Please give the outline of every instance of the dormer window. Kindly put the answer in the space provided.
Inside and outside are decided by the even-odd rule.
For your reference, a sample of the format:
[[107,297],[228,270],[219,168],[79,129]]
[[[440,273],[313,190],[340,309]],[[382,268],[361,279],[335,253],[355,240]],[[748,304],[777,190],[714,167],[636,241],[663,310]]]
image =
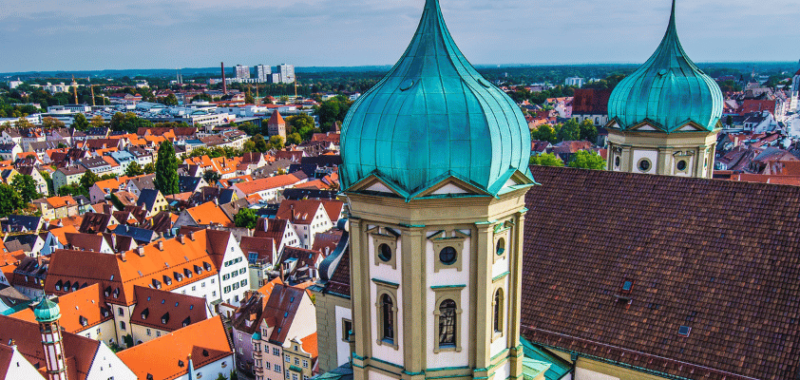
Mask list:
[[194,265],[194,270],[196,274],[201,275],[202,273],[202,268],[196,265]]
[[106,297],[110,296],[112,290],[110,286],[106,288],[105,287],[104,294]]
[[115,288],[113,294],[113,298],[117,299],[120,293],[120,289],[119,288]]
[[145,320],[146,320],[149,315],[149,308],[146,308],[141,314],[142,319]]
[[162,317],[161,319],[161,323],[163,324],[167,324],[169,321],[170,317],[169,313],[165,313]]
[[172,283],[172,279],[168,276],[164,275],[163,277],[164,283],[168,286],[170,286]]
[[60,279],[55,285],[55,289],[56,291],[60,291],[62,286],[62,282]]
[[157,289],[161,289],[162,285],[163,284],[159,281],[155,279],[153,279],[152,282],[153,286]]
[[71,282],[70,281],[66,281],[64,284],[64,290],[65,292],[69,292],[71,284]]
[[184,273],[186,277],[191,279],[193,275],[191,271],[187,268],[185,268],[184,271]]
[[203,263],[203,264],[206,271],[209,272],[212,270],[211,264],[210,264],[206,262]]
[[79,319],[80,324],[84,327],[88,326],[88,321],[86,317],[80,316]]

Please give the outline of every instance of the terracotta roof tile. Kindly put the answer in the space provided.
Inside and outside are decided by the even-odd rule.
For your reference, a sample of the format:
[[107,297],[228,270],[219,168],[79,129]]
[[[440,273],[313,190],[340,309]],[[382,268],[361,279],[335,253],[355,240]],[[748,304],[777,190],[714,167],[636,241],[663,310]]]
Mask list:
[[[100,285],[94,284],[70,293],[61,295],[55,301],[59,305],[61,313],[61,318],[59,321],[62,327],[68,332],[76,334],[113,319],[113,314],[103,301]],[[32,308],[28,308],[17,313],[11,315],[11,317],[35,323],[36,321]]]
[[220,360],[226,360],[229,368],[233,369],[233,352],[220,316],[217,316],[175,331],[171,333],[128,349],[118,353],[118,357],[136,374],[138,379],[146,379],[148,374],[152,375],[154,379],[174,379],[188,374],[188,358],[191,356],[195,370],[201,371],[204,366]]
[[[563,168],[531,167],[532,174],[542,186],[533,187],[527,195],[528,221],[525,228],[521,333],[532,342],[570,352],[576,352],[679,377],[694,379],[793,379],[798,376],[800,348],[800,261],[797,233],[800,229],[800,187],[631,174]],[[621,290],[625,281],[632,281],[630,295]],[[692,329],[686,337],[678,333],[683,325]]]
[[[155,328],[166,331],[174,331],[195,323],[207,320],[208,316],[205,299],[188,295],[148,288],[148,287],[135,286],[134,291],[136,295],[137,303],[131,315],[131,323]],[[170,281],[174,281],[171,276]]]

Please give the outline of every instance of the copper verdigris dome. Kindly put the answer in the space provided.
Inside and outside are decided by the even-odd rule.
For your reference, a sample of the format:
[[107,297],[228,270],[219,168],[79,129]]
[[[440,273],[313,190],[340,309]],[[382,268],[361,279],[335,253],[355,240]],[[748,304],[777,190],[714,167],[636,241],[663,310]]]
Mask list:
[[672,13],[667,31],[659,47],[650,59],[639,69],[619,83],[610,97],[608,108],[609,117],[617,122],[620,129],[626,130],[646,122],[666,133],[684,130],[698,130],[695,128],[682,129],[691,122],[706,131],[714,131],[722,115],[724,99],[721,90],[715,81],[701,71],[689,58],[684,51],[679,40],[675,23],[675,4],[673,0]]
[[340,169],[342,187],[345,191],[373,175],[388,184],[407,200],[452,176],[469,184],[489,195],[496,196],[515,172],[520,172],[529,178],[530,135],[526,121],[517,105],[505,93],[488,82],[473,68],[452,40],[442,16],[438,0],[427,0],[419,26],[408,48],[400,60],[380,82],[354,103],[344,121],[341,139],[343,165]]
[[60,312],[60,308],[57,304],[50,300],[44,297],[34,310],[34,313],[36,321],[42,323],[48,323],[53,322],[59,319],[61,315]]

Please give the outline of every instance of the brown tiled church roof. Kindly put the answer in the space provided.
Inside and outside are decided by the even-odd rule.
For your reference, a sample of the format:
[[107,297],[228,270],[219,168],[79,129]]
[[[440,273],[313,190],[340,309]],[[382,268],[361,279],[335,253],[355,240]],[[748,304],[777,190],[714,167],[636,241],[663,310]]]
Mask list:
[[532,174],[541,185],[528,192],[523,266],[522,335],[533,343],[664,375],[695,379],[797,379],[800,348],[800,187],[656,176],[561,168],[533,167]]

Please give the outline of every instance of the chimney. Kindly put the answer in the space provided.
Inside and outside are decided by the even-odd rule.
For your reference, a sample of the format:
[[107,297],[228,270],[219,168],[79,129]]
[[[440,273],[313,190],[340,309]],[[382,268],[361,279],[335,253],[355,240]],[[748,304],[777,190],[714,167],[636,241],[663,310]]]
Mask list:
[[185,244],[185,236],[181,234],[177,236],[178,241],[182,244]]
[[192,242],[193,241],[195,240],[194,235],[194,231],[190,231],[189,234],[189,238]]
[[138,255],[141,257],[144,257],[145,255],[145,253],[144,246],[138,246],[136,250]]
[[121,261],[125,262],[127,261],[126,258],[126,252],[122,252],[121,251],[120,256]]
[[223,88],[223,92],[226,96],[228,92],[227,89],[225,74],[225,69],[224,62],[222,62],[221,64],[222,78]]
[[285,283],[285,277],[284,273],[285,269],[285,265],[283,262],[280,266],[279,274],[281,282],[284,283]]
[[157,243],[157,246],[160,251],[163,251],[164,249],[163,244],[163,240],[159,240]]

